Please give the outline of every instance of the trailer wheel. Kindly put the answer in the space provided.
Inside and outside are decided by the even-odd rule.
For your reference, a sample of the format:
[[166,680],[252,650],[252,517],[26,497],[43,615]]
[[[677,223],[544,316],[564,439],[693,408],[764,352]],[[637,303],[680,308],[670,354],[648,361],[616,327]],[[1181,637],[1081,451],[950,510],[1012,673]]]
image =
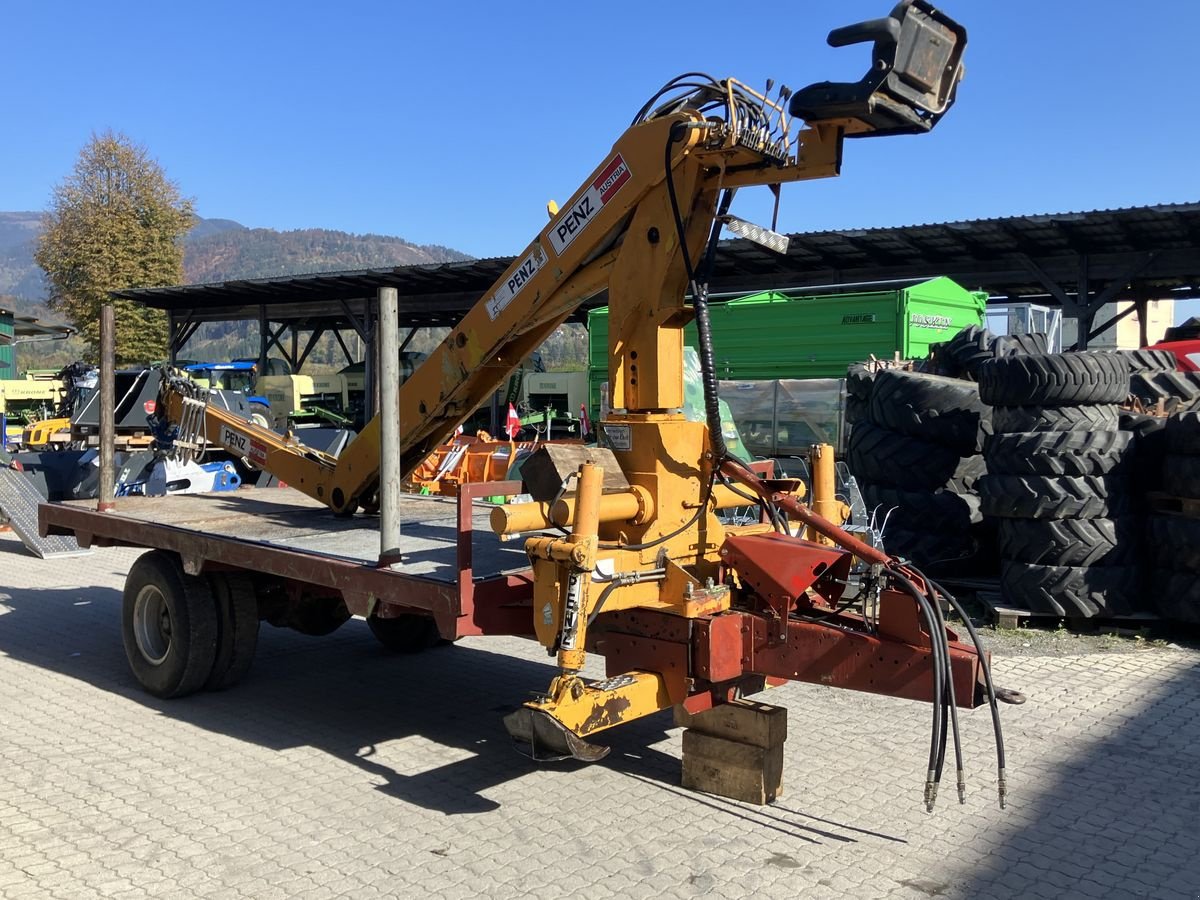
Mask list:
[[391,651],[410,654],[423,651],[438,645],[442,641],[433,617],[416,614],[403,614],[395,617],[381,618],[373,616],[367,619],[368,626],[375,637],[384,647]]
[[205,683],[205,690],[218,691],[231,687],[239,682],[250,668],[256,651],[259,623],[256,590],[252,579],[245,574],[219,572],[208,576],[218,615],[218,633],[216,655],[212,669]]
[[127,659],[138,682],[148,693],[163,698],[186,696],[201,688],[212,670],[217,650],[218,620],[216,605],[207,579],[185,574],[176,555],[158,550],[143,554],[133,565],[127,577],[123,597],[122,633]]

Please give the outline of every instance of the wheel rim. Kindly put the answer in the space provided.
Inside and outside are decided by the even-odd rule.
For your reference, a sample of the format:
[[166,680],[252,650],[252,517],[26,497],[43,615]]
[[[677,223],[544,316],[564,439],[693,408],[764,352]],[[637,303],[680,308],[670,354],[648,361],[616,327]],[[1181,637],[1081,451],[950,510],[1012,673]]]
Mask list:
[[153,666],[161,665],[170,651],[172,640],[173,622],[164,596],[158,588],[152,585],[145,585],[136,597],[133,614],[133,628],[135,640],[139,650],[145,660]]

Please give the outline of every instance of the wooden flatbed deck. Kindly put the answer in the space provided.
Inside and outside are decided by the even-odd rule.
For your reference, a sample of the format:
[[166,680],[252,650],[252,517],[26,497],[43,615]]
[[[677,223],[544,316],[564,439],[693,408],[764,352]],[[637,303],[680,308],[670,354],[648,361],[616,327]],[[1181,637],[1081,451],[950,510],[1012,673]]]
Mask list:
[[[187,495],[117,498],[113,515],[148,523],[347,561],[375,565],[380,545],[378,517],[359,514],[349,518],[336,518],[326,506],[291,488],[248,488],[235,491]],[[458,504],[456,499],[403,494],[400,507],[402,562],[392,567],[393,572],[453,583],[457,580]],[[500,542],[488,525],[490,505],[475,501],[472,511],[473,576],[479,579],[528,568],[522,541]],[[67,501],[61,506],[94,511],[96,501]]]
[[117,498],[113,512],[97,513],[94,500],[42,504],[37,508],[40,534],[74,534],[81,547],[120,545],[166,550],[178,554],[187,573],[235,569],[279,578],[304,590],[323,589],[342,598],[352,615],[391,615],[407,609],[432,613],[444,638],[484,633],[528,634],[532,631],[530,604],[532,585],[523,541],[501,542],[488,526],[491,504],[479,502],[479,497],[519,492],[520,483],[467,484],[458,498],[403,495],[400,505],[402,561],[379,568],[379,526],[377,516],[335,517],[325,506],[290,488],[246,489],[208,494]]

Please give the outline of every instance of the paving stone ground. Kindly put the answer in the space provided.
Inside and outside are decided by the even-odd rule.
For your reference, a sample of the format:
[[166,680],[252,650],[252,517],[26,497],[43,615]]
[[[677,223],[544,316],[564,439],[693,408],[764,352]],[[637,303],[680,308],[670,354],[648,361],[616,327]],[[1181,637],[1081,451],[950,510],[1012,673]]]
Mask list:
[[921,704],[792,684],[766,696],[790,710],[784,797],[762,809],[679,788],[680,733],[665,714],[611,733],[612,754],[599,765],[536,767],[512,751],[499,717],[552,676],[542,650],[520,639],[472,639],[416,657],[388,656],[358,620],[323,639],[263,627],[259,654],[248,680],[231,691],[166,702],[142,694],[127,671],[119,633],[120,588],[136,551],[107,550],[79,560],[41,561],[24,555],[15,540],[0,536],[0,895],[6,898],[177,897],[265,898],[690,897],[1109,897],[1196,898],[1200,891],[1200,653],[1178,647],[1073,656],[998,656],[997,681],[1029,694],[1026,706],[1004,708],[1011,794],[1007,811],[996,809],[990,723],[985,710],[963,715],[970,794],[962,807],[948,784],[932,816],[921,805],[928,708]]

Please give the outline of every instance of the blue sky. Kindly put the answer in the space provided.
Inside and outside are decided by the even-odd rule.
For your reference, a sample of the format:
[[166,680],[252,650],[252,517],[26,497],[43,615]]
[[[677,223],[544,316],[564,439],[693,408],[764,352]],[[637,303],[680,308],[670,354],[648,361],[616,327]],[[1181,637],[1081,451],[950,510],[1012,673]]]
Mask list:
[[[97,3],[10,1],[0,6],[0,39],[8,74],[0,91],[0,209],[41,209],[92,131],[112,127],[146,145],[203,215],[280,229],[314,227],[393,234],[486,257],[519,252],[544,222],[547,199],[565,200],[603,156],[647,97],[672,76],[693,68],[759,85],[769,76],[797,88],[814,81],[858,79],[867,65],[867,48],[829,49],[823,39],[830,28],[886,14],[891,0],[846,0],[757,6],[704,2],[660,4],[291,2]],[[1139,5],[1075,0],[947,0],[946,9],[968,27],[967,75],[957,105],[931,135],[849,142],[841,179],[790,186],[784,192],[781,231],[863,227],[1198,200],[1195,160],[1200,117],[1194,114],[1194,7],[1178,1]],[[739,197],[734,212],[762,220],[768,204],[760,197]]]

